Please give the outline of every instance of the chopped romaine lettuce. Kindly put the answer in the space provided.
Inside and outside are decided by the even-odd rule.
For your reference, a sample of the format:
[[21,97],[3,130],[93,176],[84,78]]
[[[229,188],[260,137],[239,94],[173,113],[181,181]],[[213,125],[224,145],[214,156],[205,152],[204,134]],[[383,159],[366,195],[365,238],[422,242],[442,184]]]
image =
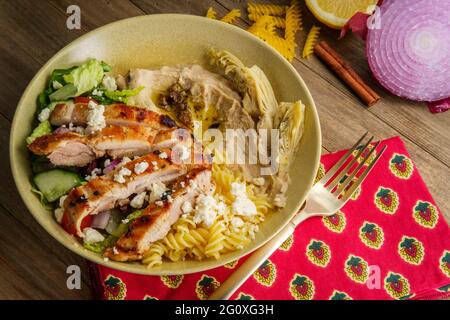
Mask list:
[[118,239],[119,238],[113,235],[109,235],[102,241],[94,243],[84,243],[83,246],[87,249],[96,253],[100,253],[100,254],[104,252],[106,248],[110,247],[114,245]]
[[44,195],[41,191],[34,187],[32,187],[31,192],[36,194],[38,196],[42,206],[46,209],[49,210],[53,210],[53,206],[49,203],[47,201]]
[[27,144],[30,144],[31,143],[37,138],[50,133],[52,132],[52,128],[50,123],[47,119],[46,121],[41,122],[33,131],[31,135],[28,137],[26,139]]
[[104,74],[104,64],[97,60],[92,59],[73,69],[68,73],[64,74],[62,77],[64,86],[49,95],[51,101],[62,100],[81,95],[93,89],[102,81]]
[[50,99],[49,96],[58,89],[54,87],[54,83],[58,83],[63,86],[67,84],[66,83],[64,79],[64,75],[68,74],[78,66],[75,66],[70,68],[64,69],[55,69],[52,73],[47,83],[47,85],[44,91],[39,94],[37,101],[38,107],[38,111],[39,111],[46,107],[50,103]]

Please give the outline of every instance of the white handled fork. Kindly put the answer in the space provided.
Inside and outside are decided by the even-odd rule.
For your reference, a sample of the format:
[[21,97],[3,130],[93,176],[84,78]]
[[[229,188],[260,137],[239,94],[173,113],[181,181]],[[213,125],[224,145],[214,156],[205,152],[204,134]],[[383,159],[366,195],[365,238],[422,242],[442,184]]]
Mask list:
[[[368,134],[366,133],[357,142],[324,176],[321,180],[316,183],[310,191],[303,207],[293,218],[288,225],[269,241],[253,253],[209,298],[210,300],[229,299],[234,292],[250,277],[259,266],[277,250],[280,246],[294,231],[298,224],[307,219],[316,216],[331,216],[341,209],[355,191],[362,183],[383,153],[386,149],[385,145],[372,161],[368,161],[380,143],[378,142],[370,149],[370,144],[374,138],[372,136],[365,145],[358,150],[360,144]],[[356,165],[355,164],[362,155],[365,157]],[[351,158],[356,149],[357,155]],[[366,162],[369,162],[366,167]]]

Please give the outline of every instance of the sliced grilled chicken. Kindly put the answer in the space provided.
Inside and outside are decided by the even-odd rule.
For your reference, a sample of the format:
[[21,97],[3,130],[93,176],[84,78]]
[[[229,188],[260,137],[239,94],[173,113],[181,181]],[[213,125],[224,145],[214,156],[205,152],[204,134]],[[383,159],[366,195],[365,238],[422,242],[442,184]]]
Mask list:
[[[142,126],[147,126],[157,130],[164,130],[172,128],[176,126],[176,122],[168,116],[147,109],[121,104],[114,104],[105,106],[104,116],[105,118],[105,122],[110,125],[120,125],[133,126],[137,125]],[[89,109],[87,103],[67,103],[56,105],[50,116],[50,123],[55,126],[68,125],[71,123],[76,126],[86,126]]]
[[82,135],[72,132],[58,133],[54,133],[37,138],[34,142],[28,145],[29,150],[38,155],[46,155],[54,165],[69,166],[85,166],[97,158],[107,155],[116,158],[127,156],[138,156],[146,154],[154,150],[173,147],[178,143],[182,143],[186,142],[177,135],[177,128],[169,129],[158,133],[152,127],[129,126],[114,126],[110,125],[97,132],[87,136]]
[[194,202],[197,196],[202,193],[209,194],[212,192],[211,175],[211,169],[198,168],[193,170],[187,175],[181,178],[174,184],[171,201],[165,200],[161,207],[154,203],[149,205],[142,214],[142,215],[131,222],[128,232],[121,237],[113,248],[108,248],[105,252],[105,256],[117,261],[129,261],[142,259],[143,253],[149,248],[152,243],[165,237],[169,231],[171,226],[176,222],[182,213],[182,207],[185,202],[190,202],[194,207]]
[[[68,195],[63,205],[64,213],[62,224],[65,229],[70,233],[83,237],[82,227],[84,219],[89,216],[115,207],[118,201],[128,198],[133,194],[142,192],[150,187],[152,183],[157,181],[166,182],[172,181],[186,173],[186,167],[183,165],[174,164],[169,156],[163,159],[158,151],[152,153],[127,163],[106,175],[95,178],[91,180],[86,184],[73,189]],[[149,165],[144,171],[138,174],[135,171],[135,165],[145,161]]]

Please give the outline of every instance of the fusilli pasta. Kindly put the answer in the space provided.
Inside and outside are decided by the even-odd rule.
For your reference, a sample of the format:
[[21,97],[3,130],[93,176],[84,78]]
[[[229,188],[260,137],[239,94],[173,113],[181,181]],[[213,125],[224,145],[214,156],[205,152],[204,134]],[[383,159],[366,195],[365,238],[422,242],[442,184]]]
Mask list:
[[216,15],[217,15],[216,11],[211,7],[209,8],[208,9],[206,15],[207,18],[216,19]]
[[303,50],[302,57],[305,58],[309,58],[312,53],[313,53],[315,44],[317,42],[320,31],[321,28],[317,26],[313,26],[310,30],[307,37]]
[[285,12],[285,6],[280,5],[266,4],[262,4],[248,3],[247,9],[249,14],[250,13],[261,15],[271,15],[280,16],[284,14]]
[[[209,228],[202,223],[198,224],[194,222],[194,212],[182,215],[178,221],[173,225],[165,238],[152,244],[145,254],[142,261],[151,268],[162,264],[164,258],[174,262],[190,258],[200,260],[208,258],[213,258],[217,259],[223,254],[241,249],[253,239],[258,229],[258,224],[264,221],[265,216],[270,213],[273,207],[267,200],[264,194],[258,194],[256,187],[250,184],[246,188],[248,196],[254,203],[257,209],[257,214],[253,216],[235,216],[230,209],[234,197],[231,193],[231,183],[236,182],[243,183],[242,175],[223,164],[213,164],[212,177],[216,186],[214,197],[223,201],[228,209],[222,214],[217,216],[216,220]],[[241,221],[239,225],[233,225],[233,219]]]
[[233,9],[225,15],[221,20],[222,21],[226,23],[233,24],[235,20],[241,16],[240,10],[236,9]]

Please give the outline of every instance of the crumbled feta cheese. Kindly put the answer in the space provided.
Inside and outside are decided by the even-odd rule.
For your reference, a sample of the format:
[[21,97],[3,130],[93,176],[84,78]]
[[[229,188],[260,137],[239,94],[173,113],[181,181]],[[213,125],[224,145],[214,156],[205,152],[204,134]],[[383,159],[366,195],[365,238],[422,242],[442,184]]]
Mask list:
[[149,202],[153,202],[160,199],[165,191],[167,190],[166,185],[159,181],[152,183],[149,189],[151,191],[149,199]]
[[255,205],[248,197],[244,196],[238,196],[240,197],[236,197],[235,201],[232,204],[232,212],[235,214],[247,216],[252,216],[257,214],[257,210]]
[[274,198],[273,202],[275,206],[282,208],[286,206],[286,202],[287,200],[285,195],[281,193],[278,193]]
[[125,181],[126,181],[124,177],[126,176],[130,176],[132,172],[128,169],[123,167],[123,168],[120,169],[118,173],[114,175],[114,181],[121,183],[125,183]]
[[84,242],[87,243],[94,243],[103,241],[105,239],[103,235],[101,233],[94,229],[89,227],[83,229],[84,237]]
[[163,159],[167,159],[168,157],[167,153],[166,152],[162,152],[159,154],[159,158]]
[[185,183],[186,182],[182,181],[181,180],[180,185],[183,189],[185,187]]
[[60,197],[59,202],[59,207],[63,207],[65,201],[67,197],[67,195],[64,195]]
[[63,87],[63,86],[59,81],[55,80],[52,82],[53,89],[54,88],[56,90],[57,90]]
[[119,162],[119,166],[122,166],[132,161],[129,157],[123,157],[120,163]]
[[74,126],[73,123],[69,123],[69,125],[68,129],[73,132],[75,132],[79,134],[84,135],[85,133],[85,129],[83,127],[79,126]]
[[244,224],[243,220],[241,218],[237,217],[233,217],[231,220],[231,225],[236,229],[242,227]]
[[149,166],[149,165],[146,161],[142,161],[142,162],[136,164],[134,168],[134,172],[137,174],[141,174],[141,173],[145,172],[145,171]]
[[109,258],[108,257],[104,257],[103,260],[104,262],[108,262],[109,260]]
[[60,224],[62,220],[64,213],[64,209],[60,208],[56,208],[58,209],[55,209],[54,214],[56,221]]
[[252,240],[253,239],[255,238],[255,234],[259,231],[259,229],[258,225],[252,224],[250,224],[249,227],[249,234]]
[[111,160],[110,159],[106,159],[104,162],[104,167],[108,167],[111,163]]
[[194,223],[198,224],[198,223],[202,222],[208,227],[212,225],[216,219],[217,215],[221,215],[225,213],[226,208],[225,204],[221,201],[217,201],[213,196],[209,195],[200,194],[197,199],[195,209]]
[[258,178],[254,178],[252,181],[255,185],[259,186],[263,186],[265,183],[265,179],[262,177],[256,177]]
[[155,202],[156,205],[160,207],[162,207],[164,204],[164,202],[160,200],[159,200]]
[[92,170],[90,175],[86,176],[85,179],[85,180],[89,181],[97,177],[97,175],[101,174],[102,172],[102,170],[98,168],[96,168]]
[[114,91],[117,90],[117,85],[116,81],[113,77],[109,76],[105,76],[103,79],[102,83],[106,90],[110,91]]
[[143,205],[145,200],[146,192],[144,192],[137,194],[132,200],[131,199],[130,206],[136,209],[142,208]]
[[129,223],[129,219],[123,219],[120,221],[124,224],[125,224]]
[[106,108],[102,105],[96,104],[95,102],[91,100],[88,104],[89,111],[87,117],[87,126],[86,130],[89,134],[93,132],[98,131],[106,127],[106,122],[103,114],[105,109]]
[[244,194],[245,196],[246,194],[246,187],[245,183],[241,183],[233,182],[231,185],[231,194],[236,197],[238,197]]
[[233,182],[231,185],[231,193],[235,196],[235,200],[232,204],[232,212],[239,215],[250,216],[256,215],[257,211],[255,204],[248,197],[246,191],[246,187],[245,183],[239,183]]
[[45,108],[39,113],[38,118],[38,120],[41,122],[43,122],[49,119],[51,111],[49,108]]
[[119,252],[115,246],[112,248],[112,250],[114,255],[118,255],[119,253]]
[[188,213],[192,212],[193,208],[191,202],[187,201],[185,201],[182,205],[181,209],[184,214],[188,214]]
[[92,91],[92,95],[99,96],[99,97],[103,96],[103,91],[98,89],[95,89]]

